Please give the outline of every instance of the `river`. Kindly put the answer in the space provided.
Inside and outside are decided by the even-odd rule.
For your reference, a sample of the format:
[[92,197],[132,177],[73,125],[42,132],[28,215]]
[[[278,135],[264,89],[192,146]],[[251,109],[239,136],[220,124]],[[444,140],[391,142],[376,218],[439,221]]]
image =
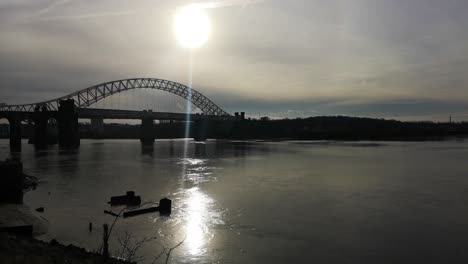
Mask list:
[[[156,213],[118,220],[111,236],[110,252],[119,256],[120,242],[126,232],[136,240],[151,238],[136,254],[144,258],[143,263],[151,263],[164,247],[168,249],[182,242],[171,254],[170,263],[466,263],[468,259],[468,151],[468,142],[458,141],[430,142],[352,142],[310,141],[257,142],[209,141],[203,143],[181,140],[157,140],[152,148],[142,148],[137,140],[83,140],[78,151],[61,151],[55,146],[39,151],[24,142],[21,157],[26,173],[40,178],[44,181],[37,189],[26,193],[24,200],[32,209],[43,206],[45,211],[41,216],[49,222],[49,232],[38,238],[47,241],[53,238],[65,244],[72,243],[90,250],[98,250],[101,244],[103,223],[111,224],[114,218],[103,213],[104,210],[120,211],[121,207],[111,208],[107,203],[110,196],[123,194],[131,189],[146,202],[157,202],[165,196],[173,200],[173,212],[170,218],[161,217]],[[0,140],[0,158],[9,157],[8,140]],[[93,232],[88,231],[89,222],[93,222]],[[157,262],[164,263],[164,256]]]

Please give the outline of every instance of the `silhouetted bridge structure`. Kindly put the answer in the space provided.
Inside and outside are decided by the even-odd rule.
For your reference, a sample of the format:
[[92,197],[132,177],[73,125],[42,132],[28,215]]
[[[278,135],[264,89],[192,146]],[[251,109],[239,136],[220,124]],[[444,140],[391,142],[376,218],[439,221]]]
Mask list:
[[[58,127],[58,142],[61,147],[70,148],[78,147],[80,143],[78,119],[82,118],[91,119],[93,123],[103,123],[103,119],[141,119],[140,140],[144,143],[152,143],[155,138],[153,131],[154,120],[165,120],[186,122],[192,132],[189,136],[197,140],[206,140],[209,129],[215,127],[229,130],[233,123],[244,119],[244,113],[231,115],[225,111],[201,93],[189,87],[182,84],[166,80],[151,78],[136,78],[113,81],[99,84],[62,97],[47,101],[32,104],[12,105],[0,104],[0,118],[8,119],[10,127],[10,147],[12,151],[21,151],[21,122],[26,121],[34,125],[34,135],[31,141],[38,146],[47,145],[48,137],[47,127],[49,119],[56,119]],[[87,108],[105,98],[124,91],[134,89],[152,89],[164,91],[178,96],[188,101],[199,109],[202,113],[180,113],[122,110]]]

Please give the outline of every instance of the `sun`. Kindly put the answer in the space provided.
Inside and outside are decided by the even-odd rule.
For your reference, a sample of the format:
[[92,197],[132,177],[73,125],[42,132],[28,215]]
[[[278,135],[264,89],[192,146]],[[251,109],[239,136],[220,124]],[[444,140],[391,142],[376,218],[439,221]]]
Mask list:
[[180,9],[177,13],[175,19],[175,31],[177,39],[180,45],[184,46],[183,47],[192,49],[201,47],[208,39],[210,31],[210,26],[209,19],[203,9],[194,5],[190,5]]

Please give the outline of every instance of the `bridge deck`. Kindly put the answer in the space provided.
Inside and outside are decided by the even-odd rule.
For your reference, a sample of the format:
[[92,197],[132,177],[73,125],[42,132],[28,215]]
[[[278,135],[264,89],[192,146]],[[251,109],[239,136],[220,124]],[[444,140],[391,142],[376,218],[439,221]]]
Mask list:
[[92,118],[115,119],[139,119],[150,118],[156,120],[195,120],[193,121],[202,120],[235,120],[236,118],[232,116],[218,116],[214,115],[192,114],[179,113],[159,112],[133,111],[135,110],[114,110],[106,109],[84,108],[80,108],[76,110],[80,118]]
[[[149,112],[145,111],[123,110],[102,109],[90,108],[77,108],[76,111],[79,118],[88,119],[143,119],[150,118],[156,120],[177,120],[181,121],[188,120],[194,121],[203,120],[222,120],[224,121],[235,120],[238,118],[234,116],[204,115],[200,114],[171,113],[165,112]],[[12,116],[20,117],[22,119],[31,119],[41,114],[42,113],[36,112],[10,111],[0,111],[0,115],[5,117]],[[50,111],[50,116],[53,117],[59,112],[56,111]]]

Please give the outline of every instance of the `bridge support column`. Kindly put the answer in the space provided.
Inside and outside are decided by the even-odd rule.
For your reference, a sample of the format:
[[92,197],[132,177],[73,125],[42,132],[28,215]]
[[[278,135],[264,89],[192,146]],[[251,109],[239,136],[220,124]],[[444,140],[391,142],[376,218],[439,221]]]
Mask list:
[[21,119],[17,118],[9,118],[10,130],[10,151],[13,152],[20,152],[21,150]]
[[193,126],[191,130],[193,139],[196,141],[206,141],[208,137],[208,135],[210,123],[208,120],[199,120],[201,121],[196,121],[193,123],[192,124]]
[[59,111],[58,112],[57,117],[59,133],[59,146],[63,148],[75,148],[79,147],[80,143],[79,131],[78,116],[75,110],[74,100],[70,99],[68,100],[64,100],[60,101]]
[[102,135],[104,131],[104,119],[100,118],[95,118],[91,119],[91,132],[93,137],[96,138],[101,138]]
[[151,145],[153,144],[155,139],[154,130],[154,122],[152,118],[143,118],[142,121],[140,131],[140,140],[142,144],[147,145]]
[[34,127],[33,134],[29,141],[30,144],[34,144],[36,147],[43,148],[47,146],[48,142],[48,129],[47,125],[48,121],[48,116],[47,112],[43,108],[43,111],[39,113],[39,116],[33,119],[34,125]]
[[218,121],[216,124],[216,138],[219,139],[226,139],[231,137],[234,125],[234,121],[230,120],[227,120],[223,121]]
[[233,139],[246,139],[251,137],[252,136],[248,131],[248,122],[245,118],[245,112],[241,112],[239,116],[239,114],[237,111],[235,114],[235,119],[236,120],[231,123],[230,132],[230,136],[229,137]]
[[173,121],[175,120],[169,120],[168,129],[167,128],[168,138],[172,139],[180,137],[183,137],[183,132],[182,132],[176,128],[178,128],[178,124]]

